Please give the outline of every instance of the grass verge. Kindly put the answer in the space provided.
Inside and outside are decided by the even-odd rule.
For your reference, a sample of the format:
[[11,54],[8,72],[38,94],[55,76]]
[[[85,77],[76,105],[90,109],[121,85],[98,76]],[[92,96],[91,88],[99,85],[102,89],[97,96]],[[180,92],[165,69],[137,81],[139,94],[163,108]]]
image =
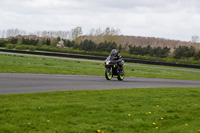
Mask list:
[[96,133],[98,129],[102,133],[109,133],[113,132],[118,133],[131,133],[135,132],[150,133],[154,132],[161,133],[170,133],[174,132],[178,133],[189,132],[200,132],[200,103],[200,88],[141,88],[137,89],[129,89],[107,90],[76,91],[57,92],[26,94],[0,95],[0,132],[45,132],[52,133],[57,132],[62,133],[66,132],[71,133]]
[[[104,75],[105,68],[103,63],[85,62],[77,61],[65,60],[46,58],[35,57],[31,57],[20,55],[8,55],[0,54],[0,72],[11,73],[31,73],[52,74],[63,74],[84,75]],[[169,70],[154,68],[136,67],[128,66],[124,66],[125,68],[125,76],[139,77],[154,78],[178,79],[189,80],[200,80],[200,74],[198,74],[194,72],[178,71],[174,70]]]

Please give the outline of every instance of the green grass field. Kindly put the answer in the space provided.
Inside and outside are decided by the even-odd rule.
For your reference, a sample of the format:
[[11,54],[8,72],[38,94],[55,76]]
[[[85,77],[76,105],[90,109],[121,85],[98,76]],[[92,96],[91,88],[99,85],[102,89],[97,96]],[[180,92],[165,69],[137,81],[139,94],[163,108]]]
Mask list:
[[[137,88],[133,89],[101,90],[79,91],[51,92],[42,93],[24,94],[0,95],[0,132],[4,133],[19,133],[24,132],[33,133],[35,132],[40,133],[96,133],[100,130],[100,133],[133,133],[137,132],[142,133],[200,133],[200,88]],[[0,54],[0,72],[17,73],[33,73],[56,74],[96,75],[104,75],[104,64],[87,62],[63,60],[46,58],[9,55]],[[149,68],[125,66],[126,76],[138,77],[159,78],[194,80],[200,80],[200,74],[193,72],[188,72],[172,70],[168,70],[155,68]]]
[[[0,72],[17,73],[32,73],[53,74],[63,74],[84,75],[104,75],[105,68],[103,63],[97,63],[85,62],[77,61],[63,60],[46,58],[34,57],[21,56],[13,55],[6,55],[0,54]],[[189,80],[200,80],[200,74],[198,74],[194,72],[189,72],[173,70],[160,69],[156,68],[149,68],[139,67],[125,66],[125,76],[139,77],[154,78],[178,79]]]
[[200,132],[200,88],[139,88],[137,89],[128,89],[106,90],[76,91],[56,92],[42,93],[26,94],[4,95],[0,95],[0,132],[31,132],[57,133],[55,132],[64,133],[96,133],[98,129],[102,133],[136,133],[134,132],[144,133],[196,133]]

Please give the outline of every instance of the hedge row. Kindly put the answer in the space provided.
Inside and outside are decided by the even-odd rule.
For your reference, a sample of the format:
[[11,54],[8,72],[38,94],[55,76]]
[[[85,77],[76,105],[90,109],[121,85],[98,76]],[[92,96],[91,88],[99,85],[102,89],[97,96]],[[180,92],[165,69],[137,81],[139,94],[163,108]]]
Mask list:
[[[114,42],[104,42],[97,44],[90,40],[86,40],[78,44],[74,41],[66,40],[64,40],[64,44],[67,48],[59,48],[54,46],[40,45],[35,45],[37,46],[31,45],[19,45],[19,40],[12,39],[10,40],[0,39],[0,47],[6,47],[7,49],[28,50],[33,51],[37,50],[44,51],[56,52],[73,53],[83,54],[94,55],[99,55],[108,56],[110,53],[111,49],[118,47],[116,48],[119,50],[124,51],[122,47],[119,47],[122,45],[116,46],[118,45]],[[170,48],[164,47],[166,48],[156,47],[158,48],[153,48],[150,46],[144,47],[138,46],[140,47],[133,46],[129,46],[129,51],[127,52],[121,52],[121,55],[125,58],[139,59],[148,60],[160,61],[167,62],[175,62],[191,64],[200,64],[200,52],[199,50],[196,54],[195,52],[195,48],[191,47],[184,46],[180,46],[177,48],[175,48],[175,52],[173,58],[168,56],[170,55],[169,54]],[[28,39],[24,40],[24,41],[30,44],[33,44],[33,38],[32,41]],[[44,44],[50,41],[49,39],[45,40],[43,38],[42,44],[44,43]],[[41,40],[37,41],[35,42],[41,42]],[[16,44],[11,44],[11,42],[15,43]],[[55,40],[59,41],[58,39]]]

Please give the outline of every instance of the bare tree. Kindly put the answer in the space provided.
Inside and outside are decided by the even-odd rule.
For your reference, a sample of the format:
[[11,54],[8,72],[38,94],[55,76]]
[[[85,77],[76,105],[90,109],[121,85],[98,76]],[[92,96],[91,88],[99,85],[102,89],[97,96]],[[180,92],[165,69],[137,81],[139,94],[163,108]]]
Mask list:
[[27,34],[26,31],[17,29],[10,29],[6,30],[3,30],[1,34],[1,35],[3,38],[6,37],[4,38],[8,37],[6,38],[11,37],[15,37],[19,35],[26,35]]
[[48,32],[46,31],[42,31],[41,37],[45,37],[44,38],[48,37]]
[[41,37],[42,33],[41,31],[37,31],[36,36]]
[[119,35],[120,31],[121,30],[107,27],[104,31],[103,33],[104,37],[105,42],[106,41],[111,41],[116,42],[120,41],[118,40],[119,38],[120,37],[116,35]]
[[5,38],[6,32],[7,31],[3,30],[1,32],[1,38]]
[[97,30],[96,28],[95,35],[98,36],[103,34],[103,33],[101,29],[102,28],[98,28]]
[[117,35],[121,32],[120,31],[119,29],[116,29],[108,27],[103,31],[105,32],[103,32],[105,36],[107,36],[111,35],[112,36]]
[[193,43],[197,43],[199,40],[199,36],[197,35],[193,35],[191,38],[191,42]]
[[89,36],[95,36],[95,28],[93,28],[89,30]]
[[6,33],[6,37],[11,37],[12,35],[12,29],[8,29]]
[[70,39],[70,31],[65,31],[64,33],[64,37],[62,38],[66,39]]
[[77,27],[71,30],[71,34],[72,40],[76,40],[77,38],[83,34],[82,29],[81,27]]
[[13,35],[14,37],[20,34],[20,30],[16,29],[13,29]]
[[21,32],[20,30],[20,35],[25,36],[23,35],[27,35],[27,32],[23,30]]

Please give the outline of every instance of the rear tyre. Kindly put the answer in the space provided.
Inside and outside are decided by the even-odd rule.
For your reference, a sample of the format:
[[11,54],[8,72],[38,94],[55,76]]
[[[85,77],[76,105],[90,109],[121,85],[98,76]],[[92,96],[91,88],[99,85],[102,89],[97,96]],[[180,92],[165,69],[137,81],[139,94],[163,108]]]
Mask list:
[[105,76],[107,80],[111,80],[112,76],[112,69],[110,68],[106,68],[105,72]]
[[125,76],[124,75],[124,71],[122,72],[120,71],[117,78],[120,82],[121,81],[123,80]]

